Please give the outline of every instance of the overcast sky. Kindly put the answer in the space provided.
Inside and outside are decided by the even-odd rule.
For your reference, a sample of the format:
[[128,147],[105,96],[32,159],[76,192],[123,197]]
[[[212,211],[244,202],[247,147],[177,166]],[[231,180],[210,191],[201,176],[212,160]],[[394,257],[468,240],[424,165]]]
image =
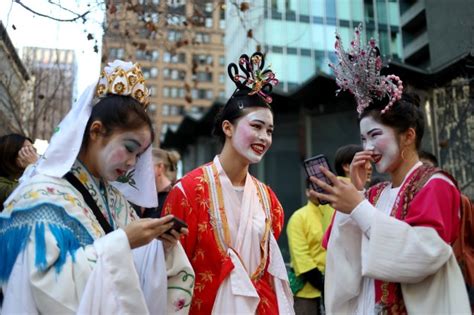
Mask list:
[[[76,59],[78,63],[78,74],[76,82],[76,87],[77,97],[90,84],[98,78],[100,70],[100,63],[102,35],[101,23],[103,19],[103,11],[94,4],[98,0],[62,0],[61,4],[70,8],[77,8],[77,12],[83,13],[88,10],[93,11],[88,16],[89,18],[87,23],[77,22],[56,22],[49,19],[34,15],[10,0],[0,0],[0,18],[7,30],[9,36],[17,49],[28,46],[37,47],[44,47],[66,49],[73,49],[76,53]],[[47,4],[47,0],[23,0],[22,2],[31,6],[34,10],[60,18],[67,19],[72,17],[63,11],[55,11],[54,7]],[[87,33],[91,33],[98,42],[99,52],[95,53],[93,48],[95,44],[94,40],[87,40]],[[87,7],[88,2],[93,5]]]

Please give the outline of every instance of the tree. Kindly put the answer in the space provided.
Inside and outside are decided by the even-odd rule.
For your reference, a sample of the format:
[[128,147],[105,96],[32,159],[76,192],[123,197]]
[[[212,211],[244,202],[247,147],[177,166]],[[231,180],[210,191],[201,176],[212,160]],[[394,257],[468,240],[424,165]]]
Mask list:
[[48,69],[41,69],[34,66],[34,61],[31,55],[25,55],[24,62],[30,72],[27,80],[22,80],[15,71],[2,71],[0,78],[1,83],[5,97],[0,98],[0,122],[2,125],[5,133],[19,133],[34,139],[38,138],[49,139],[56,126],[69,108],[72,99],[70,97],[68,102],[61,97],[62,95],[66,96],[69,94],[64,92],[72,89],[72,85],[64,77],[64,72],[60,66],[58,57],[50,64]]

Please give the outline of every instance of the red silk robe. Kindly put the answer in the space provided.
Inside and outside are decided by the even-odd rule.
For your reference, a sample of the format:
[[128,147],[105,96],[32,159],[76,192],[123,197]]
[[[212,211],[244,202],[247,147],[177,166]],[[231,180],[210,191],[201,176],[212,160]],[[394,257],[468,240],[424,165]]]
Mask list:
[[[209,174],[205,170],[205,166],[212,166],[213,162],[192,171],[182,178],[169,194],[163,208],[163,214],[172,214],[188,223],[189,234],[180,239],[196,274],[193,300],[190,314],[210,314],[212,310],[219,287],[223,281],[230,273],[234,267],[226,251],[226,244],[222,240],[228,238],[229,231],[225,217],[225,212],[223,208],[213,210],[213,202],[210,196],[211,191],[209,178]],[[274,237],[278,238],[282,230],[284,215],[282,207],[274,193],[269,187],[252,178],[258,187],[259,199],[262,205],[268,201],[270,210],[266,220],[267,230],[260,244],[261,252],[261,262],[255,273],[251,276],[251,280],[260,298],[260,302],[257,309],[257,314],[278,314],[278,302],[271,281],[272,277],[267,270],[269,259],[267,254],[269,245],[268,233],[273,233]],[[216,173],[213,173],[216,185],[217,197],[222,201],[222,192],[219,188],[220,182]],[[216,215],[221,216],[222,229],[216,229],[217,222]]]

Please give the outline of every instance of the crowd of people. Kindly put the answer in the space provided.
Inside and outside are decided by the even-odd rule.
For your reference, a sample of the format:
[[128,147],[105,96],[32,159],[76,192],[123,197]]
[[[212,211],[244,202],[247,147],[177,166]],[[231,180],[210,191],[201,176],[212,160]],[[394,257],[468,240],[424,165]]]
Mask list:
[[[278,81],[271,69],[265,67],[264,54],[243,55],[227,68],[236,89],[216,118],[213,133],[222,143],[222,150],[210,161],[177,179],[179,153],[156,148],[152,123],[146,111],[149,93],[139,64],[117,60],[104,67],[101,77],[87,88],[60,124],[45,153],[39,157],[29,138],[16,134],[0,137],[0,198],[3,204],[0,216],[0,280],[3,298],[0,309],[1,314],[110,314],[114,313],[161,314],[470,314],[471,310],[464,277],[452,249],[461,231],[461,194],[454,177],[438,168],[435,156],[420,152],[425,120],[417,97],[404,92],[402,81],[394,75],[380,76],[380,53],[372,40],[367,47],[360,44],[360,27],[349,51],[344,51],[338,37],[335,45],[339,62],[332,66],[340,88],[355,94],[362,144],[346,144],[335,152],[334,173],[323,167],[319,169],[329,181],[309,175],[306,179],[307,204],[294,212],[286,226],[291,259],[286,265],[276,240],[284,230],[284,210],[271,188],[249,173],[249,166],[260,162],[271,146],[275,127],[271,93]],[[386,181],[371,176],[374,168]]]

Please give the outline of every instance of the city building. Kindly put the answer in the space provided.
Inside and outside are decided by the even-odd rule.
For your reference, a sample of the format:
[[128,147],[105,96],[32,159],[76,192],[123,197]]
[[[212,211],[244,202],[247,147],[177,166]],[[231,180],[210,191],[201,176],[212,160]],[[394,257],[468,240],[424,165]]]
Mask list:
[[[361,23],[368,38],[373,37],[377,39],[381,50],[386,60],[401,60],[403,56],[403,49],[400,31],[400,16],[398,0],[257,0],[251,2],[248,9],[242,11],[242,6],[228,4],[226,11],[226,62],[236,61],[240,53],[245,52],[251,53],[259,48],[267,55],[267,59],[281,82],[279,87],[282,91],[287,92],[294,90],[298,85],[312,77],[316,73],[331,73],[328,63],[335,60],[334,49],[335,35],[336,29],[340,34],[344,43],[349,43],[353,35],[353,29]],[[234,87],[229,81],[225,89],[230,94]]]
[[77,70],[77,64],[74,50],[33,47],[24,47],[22,50],[22,59],[24,63],[29,70],[34,80],[33,91],[34,118],[32,122],[32,134],[37,138],[49,140],[59,123],[71,108],[74,96],[74,87]]
[[400,12],[401,16],[400,20],[403,42],[403,61],[408,64],[421,68],[434,71],[450,62],[454,58],[461,56],[473,49],[474,45],[474,24],[473,20],[474,12],[474,6],[472,0],[453,0],[449,1],[431,0],[400,0]]
[[153,119],[158,142],[168,129],[176,130],[185,113],[200,115],[210,106],[215,99],[225,97],[226,69],[224,47],[224,10],[218,0],[170,1],[145,0],[135,1],[127,1],[115,0],[107,12],[107,29],[103,38],[104,63],[116,59],[133,60],[141,65],[151,93],[151,100],[149,111]]
[[0,22],[0,115],[0,135],[14,132],[23,134],[30,136],[28,128],[28,119],[33,108],[31,80],[28,71],[19,57],[14,47],[2,22]]

